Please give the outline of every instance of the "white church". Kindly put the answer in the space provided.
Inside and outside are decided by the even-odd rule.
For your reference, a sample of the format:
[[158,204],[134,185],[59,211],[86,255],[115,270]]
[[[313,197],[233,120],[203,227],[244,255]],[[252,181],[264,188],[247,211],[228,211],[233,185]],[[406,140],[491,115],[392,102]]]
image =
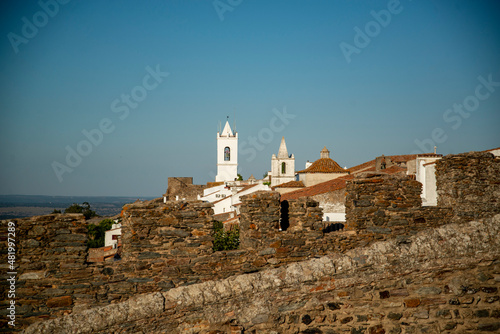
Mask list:
[[228,121],[227,121],[222,131],[217,132],[217,174],[214,182],[219,182],[236,181],[238,177],[237,169],[238,167],[238,133],[232,131]]
[[232,130],[228,119],[223,129],[217,132],[217,173],[214,186],[204,189],[203,196],[199,200],[210,202],[214,204],[213,209],[215,215],[222,214],[229,214],[229,217],[236,217],[239,213],[239,207],[241,203],[240,197],[258,191],[270,191],[271,189],[265,182],[265,180],[257,180],[252,176],[247,180],[238,180],[238,133]]
[[275,186],[296,180],[295,171],[295,158],[293,154],[289,155],[287,149],[285,139],[283,136],[282,138],[277,156],[273,153],[271,160],[271,187]]

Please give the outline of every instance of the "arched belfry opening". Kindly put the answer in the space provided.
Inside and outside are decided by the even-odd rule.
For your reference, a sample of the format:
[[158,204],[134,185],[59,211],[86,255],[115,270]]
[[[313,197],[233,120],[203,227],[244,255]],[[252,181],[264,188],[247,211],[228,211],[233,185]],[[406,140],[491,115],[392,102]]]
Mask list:
[[280,228],[282,231],[286,231],[289,227],[289,202],[286,200],[282,201],[281,200],[280,209]]
[[224,161],[230,161],[230,147],[225,147],[224,150]]

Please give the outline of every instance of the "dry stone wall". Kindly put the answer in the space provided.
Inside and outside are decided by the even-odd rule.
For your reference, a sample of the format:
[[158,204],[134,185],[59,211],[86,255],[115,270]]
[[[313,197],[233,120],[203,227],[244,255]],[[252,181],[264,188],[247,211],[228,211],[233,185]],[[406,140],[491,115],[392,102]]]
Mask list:
[[[17,324],[19,330],[31,323],[71,313],[78,313],[92,307],[122,302],[137,294],[166,291],[174,288],[271,268],[325,254],[329,250],[318,238],[322,236],[321,227],[321,212],[315,201],[296,201],[291,204],[290,221],[301,227],[279,232],[275,225],[260,225],[261,230],[268,231],[264,238],[266,246],[229,251],[214,252],[212,248],[213,240],[213,212],[210,203],[177,201],[164,203],[161,199],[135,203],[124,206],[122,213],[122,259],[95,263],[87,263],[87,224],[82,215],[50,215],[16,220],[20,245],[18,252],[19,265],[18,276]],[[261,216],[264,222],[279,221],[279,196],[269,192],[260,198],[260,203],[268,207],[270,202],[274,203],[278,211],[268,210]],[[7,221],[2,221],[2,228],[6,229]],[[5,294],[3,300],[7,301]]]
[[353,180],[347,181],[346,210],[346,228],[360,234],[372,234],[380,238],[409,235],[413,234],[420,230],[446,223],[451,220],[452,214],[451,208],[431,207],[421,207],[421,183],[410,178],[373,172],[359,174]]
[[198,199],[198,195],[202,196],[205,185],[193,185],[193,177],[168,177],[168,187],[165,196],[167,201],[182,200],[190,201],[194,201]]
[[[465,156],[446,156],[436,167],[441,207],[420,207],[420,183],[413,180],[376,173],[361,175],[347,184],[347,230],[325,234],[321,209],[315,200],[302,199],[280,203],[279,194],[271,191],[242,196],[240,250],[212,252],[212,210],[209,204],[200,202],[140,202],[125,206],[123,212],[123,260],[92,264],[85,262],[86,223],[81,215],[52,215],[15,220],[18,230],[18,251],[17,330],[31,323],[67,314],[77,323],[87,321],[86,327],[100,332],[152,332],[183,327],[193,333],[222,328],[233,333],[244,330],[271,332],[271,328],[285,328],[278,333],[300,332],[309,333],[395,333],[487,331],[498,331],[498,286],[500,279],[498,259],[499,218],[484,220],[485,232],[481,222],[435,228],[453,221],[463,223],[470,217],[489,217],[498,211],[499,178],[498,160],[489,155],[473,153]],[[64,317],[47,323],[47,329],[55,323],[64,326]],[[462,290],[456,288],[456,277],[461,277]],[[1,221],[5,231],[7,221]],[[103,305],[95,311],[89,308]]]
[[16,323],[21,327],[35,321],[53,316],[60,316],[71,310],[73,304],[88,298],[88,294],[92,287],[90,273],[86,268],[87,246],[87,225],[82,214],[53,214],[22,219],[2,220],[0,234],[3,238],[1,242],[2,258],[3,264],[7,264],[7,227],[9,221],[14,222],[16,227],[14,239],[16,247],[16,270],[9,270],[4,266],[2,271],[1,286],[1,318],[0,328],[6,326],[6,311],[10,298],[7,298],[7,280],[6,271],[16,271]]
[[439,160],[436,164],[436,179],[438,198],[438,206],[451,207],[455,217],[455,221],[468,221],[500,213],[500,158],[496,158],[493,154],[482,152],[472,152],[454,155],[448,155]]
[[292,264],[279,268],[176,288],[165,292],[137,296],[123,303],[97,308],[32,325],[24,333],[201,333],[318,333],[357,333],[362,334],[385,333],[490,333],[500,331],[500,295],[498,289],[500,281],[500,214],[493,218],[462,224],[452,224],[423,231],[411,237],[403,244],[393,240],[378,242],[368,247]]

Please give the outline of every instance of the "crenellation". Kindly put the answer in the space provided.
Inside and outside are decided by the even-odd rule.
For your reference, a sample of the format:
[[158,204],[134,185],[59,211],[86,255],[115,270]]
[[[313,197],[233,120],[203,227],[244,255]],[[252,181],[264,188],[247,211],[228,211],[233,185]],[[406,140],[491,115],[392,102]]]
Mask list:
[[[123,303],[121,307],[111,306],[89,309],[77,314],[36,324],[27,329],[26,333],[51,333],[56,328],[60,331],[107,333],[123,330],[127,332],[145,331],[149,333],[180,333],[190,329],[204,334],[216,330],[229,333],[228,324],[241,331],[250,332],[255,331],[284,333],[297,332],[315,333],[342,332],[377,333],[407,331],[418,332],[452,330],[473,332],[498,331],[499,298],[495,275],[499,274],[499,239],[490,237],[499,234],[500,215],[478,222],[445,225],[434,231],[424,230],[409,238],[409,244],[419,244],[420,247],[411,248],[390,240],[349,251],[344,254],[334,254],[274,269],[171,289],[163,293],[143,294]],[[92,319],[100,314],[108,314],[98,323],[89,324],[83,319]],[[441,248],[435,249],[431,246],[436,238],[434,234],[442,236]],[[386,260],[395,254],[400,254],[392,260],[391,271],[387,271]],[[469,245],[462,248],[454,246],[461,243]],[[360,259],[364,259],[363,265],[358,266]],[[420,267],[416,276],[415,267]]]
[[[375,172],[359,175],[347,182],[346,206],[347,222],[344,230],[330,231],[322,220],[323,212],[317,201],[310,198],[282,201],[279,193],[266,191],[241,196],[240,250],[213,251],[213,204],[199,201],[167,201],[157,200],[127,204],[122,211],[122,260],[87,263],[86,223],[82,215],[50,215],[15,220],[20,238],[19,260],[18,312],[20,329],[37,322],[27,331],[44,332],[43,328],[65,328],[63,314],[71,314],[84,332],[134,331],[171,332],[200,325],[200,334],[232,327],[240,331],[266,331],[280,327],[278,333],[346,331],[366,333],[409,331],[485,331],[497,328],[500,305],[499,291],[500,267],[498,250],[499,216],[491,218],[497,211],[493,197],[498,191],[498,160],[488,155],[471,153],[472,161],[465,160],[468,155],[446,156],[437,163],[438,193],[444,196],[437,207],[422,205],[420,183],[407,177]],[[129,316],[86,326],[78,320],[97,316],[96,309],[109,315],[118,310],[132,312]],[[149,298],[163,306],[150,313],[137,313],[131,303],[148,303]],[[465,185],[474,183],[474,189],[484,188],[488,191],[475,191],[472,199],[467,194]],[[481,221],[466,222],[464,217],[476,216],[482,215]],[[484,213],[479,207],[486,201]]]

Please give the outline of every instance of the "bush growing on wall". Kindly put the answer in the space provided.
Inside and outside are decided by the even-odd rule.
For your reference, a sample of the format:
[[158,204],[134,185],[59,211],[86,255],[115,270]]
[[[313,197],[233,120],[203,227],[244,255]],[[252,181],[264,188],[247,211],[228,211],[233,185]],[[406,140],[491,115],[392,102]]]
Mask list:
[[214,228],[214,238],[213,249],[214,251],[229,250],[239,249],[239,226],[230,231],[225,231],[222,222],[216,221],[213,226]]

